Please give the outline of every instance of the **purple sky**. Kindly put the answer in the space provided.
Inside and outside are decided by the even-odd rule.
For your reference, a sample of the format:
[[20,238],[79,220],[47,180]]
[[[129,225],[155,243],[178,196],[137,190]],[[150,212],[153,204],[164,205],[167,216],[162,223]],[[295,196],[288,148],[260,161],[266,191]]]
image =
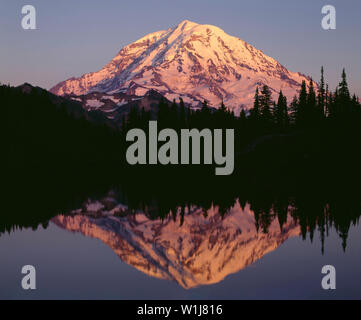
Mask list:
[[[151,32],[167,29],[176,25],[186,19],[199,23],[216,25],[229,34],[243,39],[277,60],[292,71],[298,71],[311,76],[318,82],[320,66],[324,64],[327,80],[333,90],[339,81],[342,68],[346,68],[351,90],[361,97],[361,18],[361,1],[357,0],[304,1],[266,0],[226,0],[222,1],[204,0],[171,0],[124,1],[114,0],[100,1],[90,0],[64,1],[31,0],[26,2],[15,0],[1,0],[0,5],[0,82],[15,85],[28,82],[48,89],[59,82],[71,77],[98,70],[111,60],[122,47]],[[321,28],[321,7],[326,4],[335,5],[337,12],[337,29],[326,31]],[[33,4],[37,11],[37,30],[22,30],[21,25],[21,7],[26,4]]]

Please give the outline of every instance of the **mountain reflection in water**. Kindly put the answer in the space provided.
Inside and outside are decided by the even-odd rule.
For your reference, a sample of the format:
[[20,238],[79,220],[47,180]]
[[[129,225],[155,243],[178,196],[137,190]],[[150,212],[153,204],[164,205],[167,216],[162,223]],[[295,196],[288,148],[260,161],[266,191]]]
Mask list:
[[228,275],[235,273],[254,263],[268,253],[276,249],[290,237],[305,235],[308,231],[312,239],[316,226],[320,233],[322,242],[329,226],[337,228],[345,248],[348,229],[351,223],[358,223],[358,214],[355,219],[349,218],[348,225],[333,220],[330,215],[331,205],[320,206],[317,218],[311,219],[313,211],[308,208],[309,215],[300,219],[300,214],[307,204],[297,205],[296,201],[252,205],[248,202],[243,203],[237,198],[233,205],[226,209],[213,205],[206,209],[197,205],[186,205],[177,207],[160,217],[156,213],[156,206],[145,206],[141,209],[132,209],[118,200],[116,191],[110,191],[107,196],[98,200],[88,199],[80,208],[63,215],[58,215],[50,220],[59,227],[72,232],[78,232],[86,236],[101,240],[113,250],[124,262],[153,277],[174,281],[186,289],[220,282]]

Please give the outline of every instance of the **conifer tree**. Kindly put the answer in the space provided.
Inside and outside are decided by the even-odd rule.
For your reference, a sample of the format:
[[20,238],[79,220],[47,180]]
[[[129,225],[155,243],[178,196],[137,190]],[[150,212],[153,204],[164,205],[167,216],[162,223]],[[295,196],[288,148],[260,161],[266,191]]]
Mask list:
[[326,84],[325,99],[325,116],[326,118],[329,117],[329,109],[330,97],[329,88],[328,84]]
[[288,123],[288,116],[287,103],[287,99],[283,94],[281,89],[280,91],[277,104],[274,104],[274,118],[276,126],[281,128],[286,126]]
[[260,118],[260,107],[259,94],[259,90],[257,86],[256,91],[254,98],[254,103],[253,107],[250,112],[250,118],[255,121],[258,121]]
[[272,122],[273,119],[272,114],[271,107],[273,103],[271,97],[271,92],[268,86],[264,85],[261,92],[260,101],[260,117],[265,126],[269,126]]
[[318,111],[320,116],[323,118],[326,112],[325,109],[325,101],[326,97],[324,76],[324,69],[322,65],[321,70],[321,77],[319,86],[318,99],[317,103],[318,105]]
[[339,83],[337,93],[337,98],[335,101],[335,108],[336,116],[340,119],[344,119],[351,114],[351,100],[347,82],[345,69],[343,69],[342,76],[342,81]]
[[307,98],[308,94],[307,93],[306,83],[303,79],[299,96],[296,113],[295,112],[295,117],[296,125],[304,126],[307,120]]
[[309,88],[307,98],[307,111],[306,120],[308,124],[314,124],[317,117],[316,118],[317,113],[316,104],[316,95],[315,93],[313,80],[312,77],[309,84]]
[[287,97],[285,96],[283,96],[283,122],[285,127],[286,125],[286,128],[289,124],[289,115],[288,108]]
[[343,101],[348,102],[350,101],[350,95],[347,82],[345,69],[343,69],[342,76],[342,80],[339,84],[338,89],[339,87],[338,94],[339,92],[339,96]]
[[292,102],[290,104],[290,111],[289,122],[296,124],[298,111],[298,99],[296,95],[293,98]]

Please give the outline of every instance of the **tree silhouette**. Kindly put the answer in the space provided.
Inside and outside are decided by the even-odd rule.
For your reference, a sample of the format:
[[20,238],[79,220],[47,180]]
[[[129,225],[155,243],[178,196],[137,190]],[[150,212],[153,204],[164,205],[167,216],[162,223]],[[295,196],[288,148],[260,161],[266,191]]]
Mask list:
[[307,123],[308,116],[308,112],[307,107],[308,107],[307,103],[307,99],[308,95],[305,81],[302,81],[301,90],[299,96],[297,107],[297,109],[295,113],[295,119],[296,125],[304,127]]
[[274,111],[273,115],[276,127],[281,128],[279,129],[285,128],[288,124],[289,121],[288,114],[287,99],[283,94],[281,89],[280,91],[277,104],[274,104]]
[[273,121],[273,119],[271,107],[273,104],[273,102],[271,98],[272,95],[270,90],[268,86],[264,85],[261,91],[261,95],[259,99],[260,101],[260,120],[262,121],[263,125],[266,130],[269,129]]
[[318,99],[317,104],[318,102],[318,118],[322,120],[326,113],[326,93],[324,75],[324,69],[322,65],[321,70],[321,77],[319,85]]

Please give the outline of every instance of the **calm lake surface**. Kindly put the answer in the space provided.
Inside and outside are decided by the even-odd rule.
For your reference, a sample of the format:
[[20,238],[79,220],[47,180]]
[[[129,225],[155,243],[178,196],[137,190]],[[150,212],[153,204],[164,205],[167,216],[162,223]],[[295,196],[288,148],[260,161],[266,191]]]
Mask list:
[[[0,299],[7,299],[305,299],[361,299],[361,228],[358,222],[360,211],[355,215],[348,205],[344,206],[348,214],[340,220],[340,207],[335,211],[331,205],[325,205],[321,211],[323,218],[318,214],[308,216],[304,219],[296,202],[284,202],[282,214],[279,204],[273,203],[269,208],[237,199],[225,208],[215,204],[206,207],[190,204],[173,208],[169,214],[158,216],[159,206],[146,204],[137,209],[131,209],[120,200],[116,192],[111,191],[99,198],[89,198],[71,211],[53,216],[46,225],[39,225],[36,229],[14,226],[0,234]],[[21,288],[21,267],[30,264],[36,268],[37,290],[26,291]],[[323,290],[321,286],[322,275],[321,270],[324,265],[333,265],[337,272],[337,290]]]

